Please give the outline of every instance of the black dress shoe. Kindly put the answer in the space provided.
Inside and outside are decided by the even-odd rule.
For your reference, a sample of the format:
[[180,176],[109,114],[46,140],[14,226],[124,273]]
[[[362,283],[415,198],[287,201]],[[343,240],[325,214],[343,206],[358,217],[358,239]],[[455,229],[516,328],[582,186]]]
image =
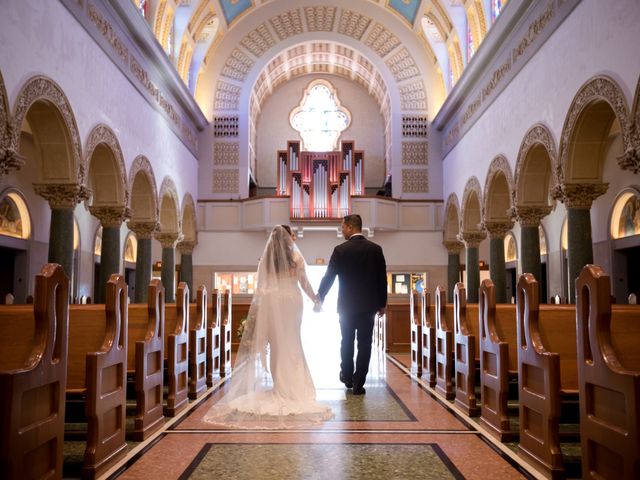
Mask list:
[[354,387],[353,390],[353,395],[364,395],[366,392],[365,388],[363,387]]
[[339,378],[342,383],[344,383],[344,384],[347,389],[351,389],[353,386],[353,385],[352,381],[345,380],[344,376],[342,372],[340,372]]

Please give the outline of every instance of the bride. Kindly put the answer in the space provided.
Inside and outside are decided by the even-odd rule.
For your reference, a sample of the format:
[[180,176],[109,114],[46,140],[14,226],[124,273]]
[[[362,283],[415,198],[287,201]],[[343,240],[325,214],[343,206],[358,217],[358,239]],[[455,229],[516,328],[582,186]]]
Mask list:
[[259,262],[256,289],[246,322],[235,363],[229,391],[211,408],[204,418],[207,422],[241,428],[285,428],[320,422],[333,416],[329,407],[315,401],[315,389],[303,351],[300,334],[303,306],[301,288],[310,299],[315,302],[316,297],[306,275],[304,259],[295,245],[290,227],[278,224],[273,229]]

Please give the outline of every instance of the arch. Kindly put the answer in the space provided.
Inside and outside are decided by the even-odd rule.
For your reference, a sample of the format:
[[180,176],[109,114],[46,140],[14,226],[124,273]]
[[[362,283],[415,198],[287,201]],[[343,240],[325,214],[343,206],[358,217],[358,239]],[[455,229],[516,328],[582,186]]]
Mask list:
[[505,263],[517,262],[519,258],[519,248],[515,234],[511,231],[505,235],[504,240]]
[[134,232],[129,231],[125,238],[124,245],[122,253],[123,264],[129,263],[134,264],[136,263],[137,255],[137,238]]
[[632,118],[634,119],[635,129],[635,146],[637,151],[640,151],[640,76],[635,89],[634,100],[632,110]]
[[183,240],[185,242],[193,242],[197,241],[197,225],[195,203],[190,193],[188,193],[183,197],[181,213]]
[[20,136],[24,122],[28,121],[40,148],[42,158],[46,158],[47,162],[41,161],[41,178],[35,180],[45,182],[50,180],[56,183],[75,183],[84,184],[86,171],[82,162],[81,145],[79,132],[73,111],[67,98],[62,89],[52,80],[44,76],[34,76],[27,81],[20,91],[15,101],[13,120],[11,128],[11,147],[15,152],[19,152]]
[[154,222],[158,221],[159,214],[157,201],[158,197],[157,189],[151,164],[147,157],[139,154],[134,160],[129,173],[128,189],[130,193],[130,199],[129,206],[131,213],[131,222]]
[[5,150],[9,147],[10,141],[10,135],[9,131],[10,125],[10,118],[8,98],[2,74],[0,70],[0,160],[3,160],[5,154]]
[[489,167],[485,181],[484,196],[484,203],[485,221],[509,221],[509,211],[512,206],[513,178],[509,164],[507,160],[504,156],[500,155],[493,159]]
[[91,206],[127,206],[129,202],[129,192],[126,179],[126,169],[121,149],[114,132],[107,126],[102,123],[93,128],[88,137],[86,145],[86,156],[85,160],[88,173],[88,186],[92,193]]
[[473,175],[467,182],[465,186],[462,203],[461,218],[461,226],[463,232],[480,231],[483,218],[482,203],[482,193],[480,184],[477,178]]
[[159,196],[159,231],[162,233],[180,233],[181,229],[179,214],[179,205],[176,185],[171,178],[165,177],[161,185]]
[[[601,183],[604,163],[601,147],[607,138],[615,119],[619,123],[622,136],[623,152],[628,151],[631,147],[631,124],[626,100],[622,91],[616,82],[608,76],[602,75],[591,79],[582,86],[574,98],[570,107],[564,123],[560,142],[559,169],[559,183]],[[599,147],[593,148],[596,143]]]
[[549,194],[552,187],[552,180],[556,185],[559,181],[559,169],[557,161],[555,142],[550,131],[544,124],[538,123],[531,127],[526,133],[521,143],[516,164],[513,194],[515,204],[521,206],[530,205],[543,206],[549,206]]
[[609,217],[609,234],[611,239],[617,239],[634,235],[640,235],[640,187],[631,186],[624,189],[617,194],[612,206]]
[[451,193],[448,198],[445,207],[444,241],[459,241],[457,237],[460,232],[460,214],[459,216],[460,209],[458,199],[456,193]]
[[8,236],[23,239],[27,239],[32,238],[33,233],[32,228],[33,224],[28,206],[23,194],[19,190],[10,187],[0,194],[0,235]]

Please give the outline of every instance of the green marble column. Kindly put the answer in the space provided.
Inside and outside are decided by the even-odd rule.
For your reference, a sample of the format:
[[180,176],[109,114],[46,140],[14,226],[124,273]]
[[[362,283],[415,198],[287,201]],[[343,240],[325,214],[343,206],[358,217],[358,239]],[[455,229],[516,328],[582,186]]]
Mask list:
[[[542,267],[540,249],[540,243],[539,226],[542,219],[549,214],[551,210],[551,206],[547,205],[533,205],[529,206],[516,206],[514,209],[514,218],[520,223],[521,227],[520,250],[519,255],[522,269],[522,273],[529,273],[533,275],[538,282],[539,290],[542,286],[541,282],[542,274]],[[539,291],[539,298],[542,303],[546,303],[546,292]]]
[[479,245],[486,237],[486,232],[482,231],[468,231],[463,233],[459,236],[464,242],[466,250],[466,267],[467,277],[466,281],[467,299],[467,303],[478,303],[479,297],[480,276],[479,269]]
[[567,215],[568,241],[568,252],[567,252],[570,295],[571,303],[575,303],[575,281],[585,265],[593,263],[593,252],[590,213],[590,209],[574,208],[567,208]]
[[504,241],[505,235],[510,231],[513,226],[513,222],[499,222],[494,221],[485,223],[485,228],[489,234],[490,242],[489,248],[490,252],[489,265],[490,277],[494,285],[497,303],[507,303],[506,282],[506,269],[505,264]]
[[95,291],[95,303],[105,303],[106,295],[105,287],[112,274],[119,274],[122,254],[120,246],[120,231],[122,223],[126,216],[126,208],[123,206],[91,206],[89,209],[92,215],[99,219],[102,225],[102,237],[99,278]]
[[83,185],[71,184],[34,184],[34,191],[47,200],[51,209],[51,214],[48,257],[48,262],[60,264],[69,278],[72,278],[73,272],[74,216],[75,206],[81,201],[88,198],[88,190]]
[[160,233],[156,233],[155,238],[162,244],[162,257],[161,278],[165,291],[165,298],[167,303],[174,303],[175,301],[175,246],[179,238],[180,234],[176,232],[162,232]]
[[183,241],[179,243],[177,247],[181,254],[181,265],[180,276],[181,280],[188,284],[190,295],[195,298],[195,291],[193,287],[193,266],[192,253],[196,243],[195,241]]
[[554,197],[563,200],[567,209],[568,245],[568,249],[569,301],[575,304],[575,281],[584,266],[593,262],[593,249],[591,229],[590,209],[594,200],[606,192],[608,188],[608,183],[565,183],[556,186],[553,193]]
[[134,303],[146,303],[148,299],[148,287],[151,279],[152,271],[152,245],[151,240],[153,233],[157,227],[157,222],[140,222],[130,221],[128,224],[129,229],[135,233],[137,242],[136,263],[135,288]]
[[72,278],[73,268],[73,252],[74,220],[74,208],[55,208],[51,210],[51,215],[48,256],[48,262],[60,264],[69,278]]
[[449,300],[452,300],[455,286],[460,280],[460,253],[464,246],[460,241],[454,240],[449,240],[442,242],[447,249],[448,253],[447,283],[447,289]]

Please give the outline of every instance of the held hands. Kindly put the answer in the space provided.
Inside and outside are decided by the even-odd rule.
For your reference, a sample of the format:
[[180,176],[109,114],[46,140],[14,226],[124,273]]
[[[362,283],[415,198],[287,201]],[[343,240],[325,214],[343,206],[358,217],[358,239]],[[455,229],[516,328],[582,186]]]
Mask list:
[[322,300],[316,295],[315,297],[313,310],[315,313],[319,313],[322,312]]

